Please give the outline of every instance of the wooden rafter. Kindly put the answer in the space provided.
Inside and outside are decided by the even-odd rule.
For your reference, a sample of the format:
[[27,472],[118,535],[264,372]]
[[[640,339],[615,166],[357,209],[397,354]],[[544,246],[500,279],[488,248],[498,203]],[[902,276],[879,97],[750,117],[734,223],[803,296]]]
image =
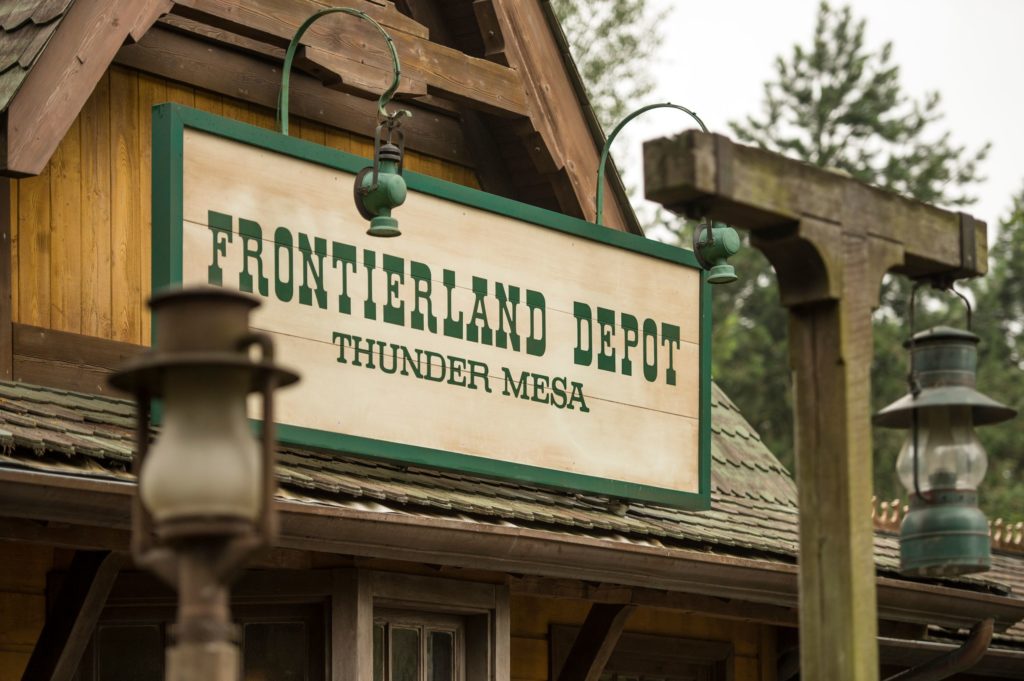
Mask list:
[[120,47],[127,41],[138,39],[172,5],[171,0],[80,0],[73,4],[4,114],[2,130],[3,151],[0,155],[0,170],[12,175],[37,175],[42,171]]
[[[526,97],[519,74],[513,70],[483,59],[474,58],[418,35],[395,31],[392,36],[402,67],[403,79],[424,85],[426,91],[499,115],[522,116],[528,112]],[[321,68],[328,82],[348,82],[360,89],[370,89],[376,84],[387,84],[391,70],[391,58],[379,33],[366,22],[342,16],[328,18],[310,27],[303,39],[306,59]],[[286,46],[298,28],[311,14],[325,7],[309,0],[176,0],[173,11],[183,16],[245,36],[280,46]]]
[[598,681],[625,627],[626,622],[635,609],[634,605],[603,603],[594,603],[589,610],[587,617],[575,640],[558,677],[558,681]]
[[102,551],[77,551],[51,612],[47,619],[22,677],[22,681],[70,681],[74,677],[113,584],[126,558],[125,554]]

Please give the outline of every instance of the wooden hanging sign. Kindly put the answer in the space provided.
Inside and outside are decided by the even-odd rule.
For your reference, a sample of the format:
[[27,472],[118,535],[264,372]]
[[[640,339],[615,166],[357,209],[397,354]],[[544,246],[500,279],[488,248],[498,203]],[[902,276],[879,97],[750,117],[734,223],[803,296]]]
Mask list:
[[273,334],[279,362],[302,373],[301,383],[278,394],[279,435],[282,441],[405,463],[694,509],[710,506],[710,300],[702,273],[691,252],[408,171],[409,199],[394,212],[403,234],[393,240],[371,237],[353,202],[353,181],[367,159],[169,103],[154,109],[153,288],[207,283],[249,292],[262,300],[252,325]]

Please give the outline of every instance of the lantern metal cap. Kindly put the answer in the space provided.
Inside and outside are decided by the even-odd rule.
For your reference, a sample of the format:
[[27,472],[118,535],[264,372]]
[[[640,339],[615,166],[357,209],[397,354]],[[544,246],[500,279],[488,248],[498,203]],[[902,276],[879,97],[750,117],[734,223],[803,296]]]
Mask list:
[[1017,411],[983,394],[975,388],[978,336],[972,332],[947,326],[936,326],[915,334],[904,344],[911,349],[912,382],[917,388],[873,415],[873,423],[881,427],[909,429],[913,426],[913,412],[920,409],[946,407],[967,407],[971,408],[973,425],[988,425],[1015,418]]
[[980,340],[979,336],[969,331],[948,326],[940,325],[926,329],[915,334],[909,339],[903,343],[904,347],[909,348],[913,348],[934,343],[941,343],[953,341],[962,341],[977,344]]
[[[154,312],[157,335],[154,347],[132,358],[120,370],[107,377],[110,385],[127,393],[152,397],[162,397],[164,372],[177,369],[235,369],[248,371],[250,377],[249,392],[262,391],[270,382],[276,387],[287,386],[300,380],[297,373],[280,367],[273,362],[272,348],[259,333],[251,333],[248,322],[249,313],[261,303],[253,296],[236,291],[209,286],[195,286],[161,291],[150,297],[149,306]],[[251,345],[262,345],[262,356],[256,360],[249,355]]]
[[884,428],[910,429],[912,425],[912,414],[914,410],[935,407],[965,406],[971,408],[973,425],[986,425],[1003,422],[1013,418],[1018,414],[1016,410],[998,402],[971,387],[965,386],[939,386],[923,389],[916,397],[912,394],[907,394],[878,412],[873,418],[873,423]]

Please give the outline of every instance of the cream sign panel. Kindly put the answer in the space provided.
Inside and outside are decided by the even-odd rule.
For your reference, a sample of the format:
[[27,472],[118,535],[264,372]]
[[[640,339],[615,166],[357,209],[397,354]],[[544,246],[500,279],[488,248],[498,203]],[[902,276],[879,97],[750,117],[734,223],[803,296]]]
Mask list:
[[700,270],[685,260],[688,253],[472,190],[407,173],[411,193],[396,213],[402,234],[392,239],[370,237],[352,199],[354,174],[367,160],[178,107],[164,106],[155,112],[154,185],[168,183],[167,193],[154,200],[154,215],[168,214],[168,225],[154,225],[154,285],[209,284],[250,292],[262,301],[253,325],[274,335],[279,362],[302,373],[301,384],[279,393],[278,416],[283,440],[407,462],[696,508],[707,503],[707,354],[700,349],[708,313]]

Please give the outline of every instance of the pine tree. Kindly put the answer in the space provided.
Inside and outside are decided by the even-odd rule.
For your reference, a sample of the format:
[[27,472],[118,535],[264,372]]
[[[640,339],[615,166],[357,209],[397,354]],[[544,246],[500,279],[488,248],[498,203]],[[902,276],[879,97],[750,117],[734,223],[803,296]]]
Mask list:
[[[986,157],[988,146],[972,152],[951,143],[949,133],[937,130],[941,117],[937,92],[917,102],[904,93],[890,42],[874,53],[865,47],[865,21],[854,19],[848,7],[834,9],[822,1],[810,46],[795,45],[789,59],[777,59],[775,77],[766,84],[763,114],[730,124],[738,140],[818,165],[841,169],[856,178],[930,203],[965,206],[973,201],[968,189],[980,180],[978,165]],[[735,266],[747,284],[715,288],[714,376],[746,414],[754,415],[762,438],[788,467],[793,465],[791,389],[785,340],[786,311],[780,306],[775,276],[767,260],[752,248]],[[873,389],[878,407],[905,391],[906,356],[901,344],[906,334],[904,307],[909,288],[903,279],[891,276],[884,288],[883,309],[876,319]],[[898,489],[889,459],[895,459],[892,436],[875,428],[875,451],[880,453],[875,468],[876,490],[882,495],[897,495]],[[763,395],[785,395],[787,399],[764,399]]]
[[647,0],[552,0],[551,4],[567,37],[573,57],[587,91],[589,99],[604,130],[609,131],[653,90],[654,82],[649,70],[642,66],[654,57],[662,41],[659,27],[661,15],[652,13]]

